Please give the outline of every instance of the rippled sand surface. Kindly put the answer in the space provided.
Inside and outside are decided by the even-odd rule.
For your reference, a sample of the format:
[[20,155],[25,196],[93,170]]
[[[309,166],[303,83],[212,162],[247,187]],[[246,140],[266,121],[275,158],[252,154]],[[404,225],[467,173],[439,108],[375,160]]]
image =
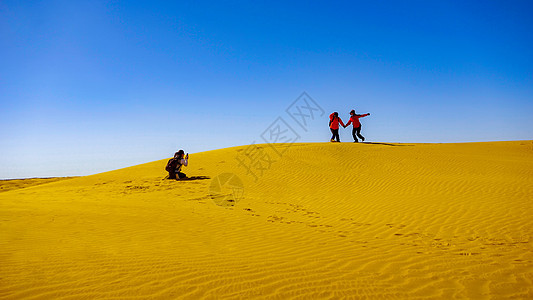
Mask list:
[[191,154],[189,167],[183,169],[192,180],[164,180],[166,159],[111,172],[36,185],[12,183],[0,193],[0,299],[153,298],[166,299],[237,298],[292,299],[327,298],[446,299],[533,298],[533,141],[504,142],[451,144],[377,144],[325,143],[243,146]]

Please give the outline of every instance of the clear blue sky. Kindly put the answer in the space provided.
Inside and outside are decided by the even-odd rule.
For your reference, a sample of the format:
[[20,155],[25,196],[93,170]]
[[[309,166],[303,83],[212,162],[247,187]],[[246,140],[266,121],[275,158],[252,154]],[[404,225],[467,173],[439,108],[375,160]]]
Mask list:
[[[64,1],[18,1],[2,0],[0,7],[0,178],[78,175],[91,174],[169,157],[180,147],[191,153],[260,141],[260,134],[279,116],[286,117],[285,110],[304,90],[328,113],[338,110],[345,121],[351,108],[373,114],[363,120],[363,134],[372,142],[459,142],[533,139],[533,1],[269,1]],[[329,141],[328,116],[310,125],[309,132],[301,132],[301,142]],[[349,143],[352,133],[347,129],[341,131],[341,139]]]

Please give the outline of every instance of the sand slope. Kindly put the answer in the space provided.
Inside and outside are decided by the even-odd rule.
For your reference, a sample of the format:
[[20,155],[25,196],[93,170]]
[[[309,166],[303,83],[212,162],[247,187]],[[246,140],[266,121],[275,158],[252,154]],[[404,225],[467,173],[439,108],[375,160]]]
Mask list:
[[[336,298],[472,298],[533,298],[533,141],[451,144],[371,144],[329,143],[278,145],[258,145],[259,149],[244,146],[192,154],[190,166],[183,170],[190,176],[198,176],[197,180],[181,181],[162,180],[166,159],[125,169],[0,193],[0,299],[153,298],[273,298],[277,299]],[[215,185],[229,177],[216,177],[223,172],[236,176],[220,189]]]
[[50,178],[38,178],[18,179],[14,179],[0,180],[0,192],[4,192],[6,191],[19,189],[48,183],[65,180],[73,178],[74,177],[52,177]]

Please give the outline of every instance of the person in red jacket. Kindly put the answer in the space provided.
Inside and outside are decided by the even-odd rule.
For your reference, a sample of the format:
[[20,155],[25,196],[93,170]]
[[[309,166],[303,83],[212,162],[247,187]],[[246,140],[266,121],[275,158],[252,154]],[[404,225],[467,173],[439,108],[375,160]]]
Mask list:
[[344,127],[345,129],[348,125],[353,124],[352,137],[353,135],[354,141],[354,142],[358,142],[357,136],[358,137],[363,141],[365,141],[365,138],[361,135],[360,130],[361,132],[361,124],[359,120],[360,118],[365,117],[370,115],[370,113],[359,115],[355,113],[355,110],[352,110],[350,113],[351,116],[349,121]]
[[344,128],[345,126],[343,122],[338,115],[338,112],[335,112],[330,115],[330,119],[329,124],[332,135],[331,142],[335,142],[335,138],[337,142],[340,142],[340,139],[338,131],[339,131],[339,122]]

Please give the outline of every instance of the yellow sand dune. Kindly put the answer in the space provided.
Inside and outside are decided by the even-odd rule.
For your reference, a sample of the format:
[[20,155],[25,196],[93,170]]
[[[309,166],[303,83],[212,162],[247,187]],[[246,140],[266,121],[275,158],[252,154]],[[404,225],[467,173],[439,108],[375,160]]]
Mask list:
[[0,192],[4,192],[6,191],[24,188],[32,186],[64,180],[74,178],[72,177],[51,177],[49,178],[36,178],[20,179],[16,179],[0,180]]
[[184,181],[163,180],[166,159],[121,170],[13,190],[0,193],[0,299],[155,298],[275,298],[279,299],[300,298],[472,298],[533,298],[533,141],[503,142],[452,144],[371,144],[331,143],[244,146],[192,154],[186,173],[197,179]]

